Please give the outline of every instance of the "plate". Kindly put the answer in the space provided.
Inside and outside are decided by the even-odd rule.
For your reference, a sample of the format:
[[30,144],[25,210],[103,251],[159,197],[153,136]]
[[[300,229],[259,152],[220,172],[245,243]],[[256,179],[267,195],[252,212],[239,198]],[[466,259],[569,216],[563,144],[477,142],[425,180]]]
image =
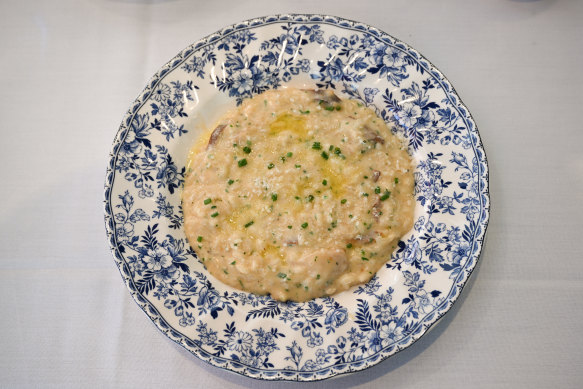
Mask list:
[[[250,377],[269,380],[313,381],[365,369],[410,346],[446,313],[459,296],[479,258],[489,216],[488,171],[486,157],[473,119],[447,79],[428,61],[408,45],[375,28],[362,23],[324,15],[278,15],[249,20],[220,30],[183,50],[156,73],[128,111],[114,140],[105,182],[105,220],[107,235],[118,269],[134,300],[164,334],[207,363]],[[339,96],[356,100],[370,107],[407,139],[409,150],[415,161],[416,203],[414,228],[404,236],[390,260],[370,282],[334,296],[301,303],[283,303],[228,287],[207,273],[188,244],[184,235],[180,194],[188,151],[197,137],[226,110],[263,91],[290,86],[333,89]]]

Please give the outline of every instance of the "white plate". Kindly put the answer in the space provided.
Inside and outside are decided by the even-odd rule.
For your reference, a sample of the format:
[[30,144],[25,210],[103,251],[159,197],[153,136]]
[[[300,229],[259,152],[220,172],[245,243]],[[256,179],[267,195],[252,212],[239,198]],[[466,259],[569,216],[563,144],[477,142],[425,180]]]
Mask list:
[[[475,124],[451,85],[440,72],[412,48],[381,31],[359,22],[321,15],[279,15],[250,20],[228,27],[184,49],[157,73],[129,109],[114,141],[105,184],[105,218],[108,240],[123,279],[137,303],[164,334],[206,362],[256,379],[313,381],[365,369],[411,345],[445,314],[456,300],[478,260],[489,217],[488,172],[486,159]],[[182,229],[180,189],[184,176],[187,153],[197,136],[223,112],[246,98],[283,85],[333,89],[341,97],[355,99],[371,107],[409,139],[409,149],[416,162],[416,195],[415,228],[403,238],[391,260],[369,283],[334,296],[303,303],[279,303],[267,297],[248,294],[224,285],[206,272],[189,247]]]

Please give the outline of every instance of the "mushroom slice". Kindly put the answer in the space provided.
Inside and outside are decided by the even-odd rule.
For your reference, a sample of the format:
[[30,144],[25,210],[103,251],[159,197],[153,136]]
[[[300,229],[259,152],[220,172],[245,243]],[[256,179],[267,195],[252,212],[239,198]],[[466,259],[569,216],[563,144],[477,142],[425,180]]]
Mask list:
[[373,170],[372,177],[373,182],[377,182],[381,174],[381,172],[377,170]]
[[367,141],[371,142],[375,145],[378,143],[383,144],[385,143],[385,139],[376,131],[372,129],[365,124],[362,128],[364,137]]
[[314,100],[327,106],[329,106],[335,103],[340,103],[341,99],[331,90],[326,89],[318,90],[304,89],[304,91],[313,95]]
[[211,146],[213,146],[218,140],[221,134],[226,126],[226,124],[220,124],[215,128],[211,134],[207,147],[207,149]]
[[372,210],[372,214],[376,221],[378,222],[379,218],[382,213],[381,208],[382,210],[382,204],[383,204],[379,199],[373,206]]

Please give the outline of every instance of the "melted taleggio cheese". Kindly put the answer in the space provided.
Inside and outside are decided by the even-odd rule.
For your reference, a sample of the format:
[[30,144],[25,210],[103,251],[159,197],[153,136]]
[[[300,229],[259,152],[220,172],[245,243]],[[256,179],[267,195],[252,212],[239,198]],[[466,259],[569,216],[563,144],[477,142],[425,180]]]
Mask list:
[[227,113],[213,130],[194,146],[189,158],[189,167],[182,196],[186,235],[198,258],[217,279],[233,287],[257,294],[268,294],[280,301],[303,301],[336,293],[369,280],[390,257],[400,238],[412,227],[414,202],[413,196],[414,182],[412,161],[401,141],[373,111],[354,101],[340,99],[330,91],[284,89],[264,93],[246,101],[239,107]]

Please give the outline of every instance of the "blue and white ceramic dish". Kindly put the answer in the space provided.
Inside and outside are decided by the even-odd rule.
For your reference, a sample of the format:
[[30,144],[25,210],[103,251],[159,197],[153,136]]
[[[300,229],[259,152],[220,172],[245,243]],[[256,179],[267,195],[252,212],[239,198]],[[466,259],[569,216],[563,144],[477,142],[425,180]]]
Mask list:
[[[155,75],[129,109],[114,141],[105,184],[105,221],[107,234],[117,266],[135,301],[164,334],[206,362],[255,379],[311,381],[365,369],[411,345],[451,308],[479,259],[489,215],[488,172],[486,158],[474,121],[447,79],[419,53],[402,42],[366,24],[323,15],[278,15],[246,21],[221,30],[184,49]],[[268,297],[245,293],[222,284],[207,273],[188,244],[183,233],[180,194],[188,152],[196,137],[226,110],[263,91],[288,85],[312,88],[330,88],[344,98],[355,99],[371,108],[408,139],[409,149],[416,162],[416,206],[414,227],[401,241],[392,258],[370,282],[334,296],[301,303],[279,303]]]

